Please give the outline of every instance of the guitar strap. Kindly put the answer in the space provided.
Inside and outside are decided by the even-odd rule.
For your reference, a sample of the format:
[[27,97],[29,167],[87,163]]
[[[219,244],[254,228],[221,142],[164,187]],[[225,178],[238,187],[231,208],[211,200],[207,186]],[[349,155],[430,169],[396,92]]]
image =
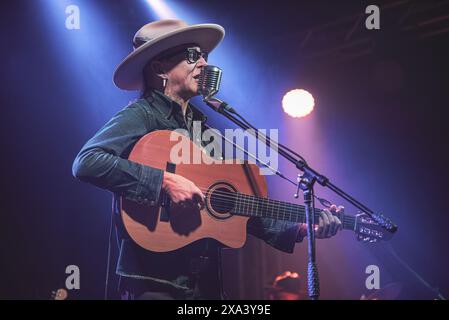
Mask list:
[[256,180],[253,172],[247,161],[244,161],[246,162],[242,165],[246,176],[250,184],[252,190],[255,196],[261,197],[262,195],[259,187]]

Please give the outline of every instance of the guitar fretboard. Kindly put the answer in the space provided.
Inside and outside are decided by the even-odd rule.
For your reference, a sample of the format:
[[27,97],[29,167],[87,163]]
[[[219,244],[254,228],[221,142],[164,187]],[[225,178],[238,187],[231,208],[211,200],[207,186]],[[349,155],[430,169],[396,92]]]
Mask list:
[[[299,223],[305,223],[306,217],[305,206],[272,199],[258,197],[241,193],[234,193],[234,200],[235,202],[234,207],[231,212],[236,215],[267,218],[287,221]],[[355,217],[340,214],[338,216],[342,223],[344,229],[355,230]],[[314,220],[317,225],[320,215],[320,213],[324,210],[315,208],[314,215]]]

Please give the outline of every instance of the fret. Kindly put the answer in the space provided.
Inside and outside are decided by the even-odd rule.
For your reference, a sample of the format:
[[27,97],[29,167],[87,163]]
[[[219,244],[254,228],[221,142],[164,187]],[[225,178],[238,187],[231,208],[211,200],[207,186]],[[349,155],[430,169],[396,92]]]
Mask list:
[[235,200],[236,203],[235,208],[235,212],[237,213],[241,212],[239,210],[240,201],[239,196],[240,198],[241,193],[236,193]]
[[284,207],[280,201],[279,200],[275,200],[275,204],[277,204],[278,219],[279,218],[283,220],[286,220],[286,216],[284,211]]
[[248,195],[242,195],[242,213],[245,214],[247,213],[246,208],[245,210],[246,205],[246,201],[245,197]]
[[292,209],[289,204],[286,204],[284,207],[286,208],[284,209],[288,220],[291,220],[293,217],[293,213],[291,209]]
[[250,207],[251,205],[250,209],[250,213],[253,214],[254,212],[254,199],[256,198],[251,198],[250,201]]
[[258,213],[258,208],[259,202],[257,199],[255,202],[255,214],[257,217]]
[[291,219],[294,216],[295,216],[295,222],[299,222],[301,220],[299,215],[294,215],[295,210],[294,212],[294,207],[292,205],[288,204],[287,207],[288,212],[289,210],[289,215]]
[[267,211],[268,217],[273,218],[273,214],[272,212],[273,208],[271,204],[271,201],[268,199],[266,199]]
[[291,208],[290,204],[286,203],[284,207],[285,207],[285,210],[287,217],[288,220],[291,220],[293,216],[292,207]]
[[248,199],[248,212],[252,217],[254,214],[254,209],[253,211],[254,202],[254,198],[252,197]]
[[277,209],[276,211],[278,212],[278,216],[279,216],[283,217],[280,219],[284,218],[285,221],[285,216],[281,211],[281,205],[280,201],[276,200],[275,201],[274,205],[276,206],[277,204]]
[[261,204],[261,207],[260,216],[264,216],[264,215],[267,211],[267,205],[266,205],[267,203],[265,199],[263,198],[259,199],[259,200]]
[[271,216],[273,219],[277,218],[277,215],[275,209],[275,201],[273,200],[269,200],[271,208]]
[[[302,205],[271,199],[253,196],[241,193],[236,193],[235,198],[235,208],[233,213],[240,215],[262,217],[299,223],[305,223],[306,221],[305,207]],[[344,215],[340,216],[340,218],[344,229],[349,229],[353,230],[355,226],[356,217]],[[314,223],[318,225],[320,214],[323,209],[315,208],[314,215],[315,220]]]

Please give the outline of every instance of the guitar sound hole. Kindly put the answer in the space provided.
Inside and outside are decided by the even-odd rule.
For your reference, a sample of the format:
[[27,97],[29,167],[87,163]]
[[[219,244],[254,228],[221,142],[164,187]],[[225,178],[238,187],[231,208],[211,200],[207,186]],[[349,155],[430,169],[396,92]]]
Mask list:
[[210,204],[212,208],[216,213],[221,214],[225,214],[230,212],[233,208],[235,204],[235,193],[228,189],[224,188],[216,188],[212,193],[210,197]]

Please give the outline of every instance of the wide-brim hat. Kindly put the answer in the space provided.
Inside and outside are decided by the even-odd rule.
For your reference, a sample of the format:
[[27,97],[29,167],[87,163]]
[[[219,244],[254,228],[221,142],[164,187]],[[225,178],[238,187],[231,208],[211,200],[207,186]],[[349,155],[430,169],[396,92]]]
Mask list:
[[139,90],[143,89],[143,70],[145,65],[153,58],[165,51],[174,47],[184,44],[196,44],[200,47],[202,51],[210,53],[222,40],[225,34],[224,28],[216,24],[201,24],[189,25],[185,22],[181,20],[159,20],[145,25],[137,31],[133,39],[133,44],[134,50],[119,64],[114,73],[113,80],[116,86],[125,90]]

